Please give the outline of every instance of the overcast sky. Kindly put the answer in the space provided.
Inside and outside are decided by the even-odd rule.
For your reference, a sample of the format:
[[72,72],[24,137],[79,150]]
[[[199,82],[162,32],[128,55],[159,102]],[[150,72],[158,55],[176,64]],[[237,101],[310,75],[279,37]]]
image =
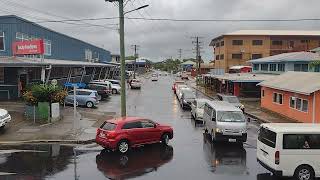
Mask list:
[[[320,21],[292,22],[184,22],[149,21],[141,20],[131,20],[125,19],[125,33],[126,55],[134,55],[130,45],[136,44],[140,46],[139,51],[140,57],[146,57],[153,61],[159,61],[169,57],[178,58],[178,49],[183,49],[182,56],[184,58],[194,57],[192,41],[192,36],[200,36],[203,43],[203,58],[208,61],[213,59],[212,47],[208,46],[211,39],[224,33],[244,29],[284,29],[307,30],[320,30]],[[320,4],[320,0],[206,0],[132,0],[124,7],[126,11],[148,4],[147,8],[128,14],[128,17],[194,19],[284,19],[307,18],[320,18],[319,10]],[[1,15],[8,14],[14,14],[33,21],[50,20],[75,19],[111,17],[118,17],[118,9],[116,5],[112,3],[107,3],[102,0],[0,0],[0,11]],[[117,30],[118,19],[112,19],[110,20],[86,21],[86,23],[106,26],[102,27],[93,26],[83,23],[72,24],[60,23],[40,23],[42,25],[62,33],[75,37],[111,51],[114,54],[119,54],[119,36]]]

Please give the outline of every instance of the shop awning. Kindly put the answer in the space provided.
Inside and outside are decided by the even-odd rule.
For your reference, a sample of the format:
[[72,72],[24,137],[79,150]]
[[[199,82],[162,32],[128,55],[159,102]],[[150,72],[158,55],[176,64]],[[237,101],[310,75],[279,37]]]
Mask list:
[[52,59],[45,59],[41,60],[40,58],[30,59],[32,58],[16,57],[0,57],[0,67],[38,67],[47,66],[66,67],[115,67],[119,65],[112,63],[99,63],[95,62],[77,61]]

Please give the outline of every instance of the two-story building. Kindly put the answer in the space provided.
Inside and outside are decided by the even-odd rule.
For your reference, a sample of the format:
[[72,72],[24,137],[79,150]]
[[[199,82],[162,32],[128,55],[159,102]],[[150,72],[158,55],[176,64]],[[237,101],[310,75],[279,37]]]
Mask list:
[[279,54],[291,52],[307,51],[315,48],[320,46],[320,31],[297,31],[275,30],[242,30],[234,32],[227,33],[213,39],[209,45],[213,47],[213,51],[215,60],[215,67],[216,71],[221,72],[228,72],[230,67],[240,65],[249,65],[248,60],[258,59]]
[[293,52],[291,53],[285,53],[281,54],[253,60],[247,61],[252,64],[253,69],[253,73],[275,74],[281,74],[285,72],[291,71],[306,72],[320,72],[320,65],[312,66],[312,62],[319,61],[320,59],[320,55],[319,53],[309,52]]
[[[115,68],[115,64],[110,64],[111,56],[109,51],[81,40],[74,38],[52,30],[30,21],[16,16],[11,15],[9,16],[0,16],[0,99],[15,99],[21,96],[27,85],[34,82],[40,82],[49,83],[52,79],[56,79],[61,86],[67,82],[87,82],[94,79],[101,78],[105,78],[110,75],[111,69]],[[22,51],[23,47],[24,49],[37,48],[44,50],[39,53],[30,53],[30,51],[26,54],[17,54],[17,50]],[[32,43],[35,42],[42,42],[36,45]],[[16,44],[20,44],[18,47]]]

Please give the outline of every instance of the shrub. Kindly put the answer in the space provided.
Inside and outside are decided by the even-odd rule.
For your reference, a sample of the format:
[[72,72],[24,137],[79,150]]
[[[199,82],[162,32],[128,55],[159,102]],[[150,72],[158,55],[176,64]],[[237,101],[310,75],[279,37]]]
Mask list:
[[63,103],[64,100],[68,93],[61,88],[57,86],[49,85],[38,84],[34,84],[24,93],[23,98],[28,104],[33,105],[37,105],[39,101],[40,102],[44,102],[57,103],[55,102]]

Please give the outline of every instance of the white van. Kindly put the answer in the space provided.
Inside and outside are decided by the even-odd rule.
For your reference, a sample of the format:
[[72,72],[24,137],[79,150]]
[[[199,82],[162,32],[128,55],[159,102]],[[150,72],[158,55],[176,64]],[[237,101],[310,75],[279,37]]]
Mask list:
[[290,177],[295,176],[296,179],[301,180],[311,180],[316,177],[320,177],[320,125],[296,123],[270,123],[268,124],[263,124],[260,126],[257,144],[257,159],[260,164],[277,176],[285,176]]
[[247,121],[242,111],[231,104],[227,102],[221,101],[211,101],[205,103],[203,117],[205,125],[205,133],[210,133],[213,142],[214,141],[239,142],[242,143],[247,141]]

